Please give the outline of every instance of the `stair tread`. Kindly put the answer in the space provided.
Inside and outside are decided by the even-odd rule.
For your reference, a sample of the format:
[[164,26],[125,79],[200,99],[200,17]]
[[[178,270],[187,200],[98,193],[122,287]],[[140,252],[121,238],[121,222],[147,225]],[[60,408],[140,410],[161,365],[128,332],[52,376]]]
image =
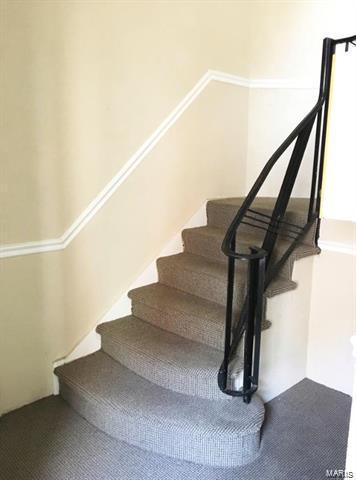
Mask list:
[[[227,264],[223,264],[222,262],[214,261],[202,256],[185,252],[173,255],[159,258],[157,261],[158,271],[162,265],[163,266],[168,267],[176,271],[180,269],[187,272],[194,272],[211,278],[218,282],[227,282]],[[270,297],[296,288],[296,283],[291,280],[281,277],[276,277],[267,288],[265,294],[266,297]],[[236,282],[238,284],[243,284],[245,277],[245,275],[242,269],[237,269]]]
[[[204,237],[213,238],[216,242],[220,242],[220,248],[227,230],[220,227],[206,225],[204,226],[194,227],[185,229],[182,231],[183,239],[186,234],[192,234],[199,235]],[[255,229],[255,233],[247,231],[242,231],[237,233],[237,245],[241,244],[240,245],[244,248],[256,245],[258,246],[260,242],[261,238],[260,232]],[[279,239],[280,247],[290,245],[290,241],[282,239]],[[301,245],[303,246],[296,248],[307,248],[308,246]],[[226,260],[228,258],[225,256]]]
[[[227,258],[222,251],[221,247],[226,231],[225,229],[212,226],[202,226],[190,228],[183,230],[182,235],[185,252],[202,256],[211,260],[226,264]],[[237,236],[236,247],[236,251],[243,253],[250,253],[250,247],[256,246],[258,247],[262,246],[264,231],[260,230],[253,230],[251,231],[239,231]],[[301,243],[293,252],[280,272],[281,277],[291,279],[294,260],[319,253],[319,248],[309,244]],[[289,247],[292,241],[282,238],[277,241],[275,247],[275,251],[271,263],[275,263],[285,252]]]
[[[203,226],[184,229],[182,232],[182,237],[184,245],[184,251],[190,253],[203,256],[219,262],[227,263],[227,256],[222,252],[221,247],[226,231],[227,230],[221,228],[207,225],[208,226]],[[257,230],[253,232],[240,231],[237,237],[236,250],[241,253],[250,253],[249,247],[261,245],[261,230]]]
[[128,294],[129,298],[133,301],[143,302],[155,306],[159,309],[165,309],[183,311],[193,316],[200,317],[204,317],[212,322],[220,324],[225,318],[225,308],[221,305],[202,298],[163,284],[158,282],[158,283],[151,284],[131,290]]
[[[208,225],[222,228],[225,232],[235,217],[244,200],[241,196],[236,198],[213,199],[207,202],[207,221]],[[284,216],[284,221],[289,222],[295,226],[304,227],[307,221],[309,203],[307,198],[291,198]],[[250,207],[250,209],[269,216],[272,214],[275,205],[276,199],[271,197],[257,197]],[[252,231],[258,235],[258,230],[260,233],[261,240],[266,232],[262,228],[258,229],[246,224],[240,224],[238,232],[239,237],[243,231]],[[307,244],[311,246],[315,246],[315,234],[316,224],[314,224],[305,236],[303,240],[303,244]],[[285,235],[289,235],[291,230],[295,231],[295,228],[282,223],[281,230]],[[250,216],[262,219],[264,219],[256,213],[250,212]],[[252,224],[256,226],[256,221],[252,220]],[[247,222],[251,223],[251,219]]]
[[[103,350],[128,368],[147,379],[164,387],[183,393],[200,396],[206,398],[213,398],[230,399],[220,391],[217,385],[216,376],[222,360],[222,352],[206,345],[187,339],[152,325],[134,316],[130,315],[121,319],[99,325],[97,330],[103,337]],[[236,374],[242,367],[241,360],[235,369]]]
[[156,451],[172,456],[209,464],[233,465],[244,460],[240,457],[248,454],[243,451],[246,436],[255,440],[263,421],[264,415],[264,405],[257,395],[253,397],[251,403],[247,405],[240,401],[230,401],[210,400],[177,393],[156,385],[137,375],[117,362],[100,350],[93,354],[57,368],[56,373],[59,377],[64,397],[81,413],[92,422],[116,437],[149,450]]
[[[205,345],[209,345],[220,351],[223,347],[224,343],[224,333],[225,317],[226,311],[225,306],[216,303],[160,283],[154,283],[131,290],[128,295],[132,302],[134,312],[138,309],[138,305],[142,305],[144,308],[138,316],[144,320],[166,330],[172,331],[179,336],[194,340]],[[267,319],[262,322],[262,330],[269,328],[271,324]],[[147,308],[153,313],[148,319],[143,316]],[[174,322],[167,322],[166,317],[170,318],[174,317]]]
[[[220,248],[226,232],[226,229],[219,227],[207,225],[203,225],[205,226],[193,227],[185,229],[182,232],[183,240],[185,235],[195,235],[214,239],[215,241],[220,243]],[[258,247],[261,238],[256,229],[255,234],[251,232],[245,231],[238,232],[236,244],[242,246],[245,250],[247,252],[248,247],[257,245]],[[320,248],[304,244],[299,244],[293,253],[297,258],[305,252],[310,255],[320,252]],[[278,250],[284,249],[291,244],[291,240],[280,238],[277,245]],[[228,258],[224,255],[225,259]]]
[[150,417],[154,422],[163,423],[173,429],[186,425],[190,431],[193,424],[201,434],[210,432],[216,435],[223,435],[229,431],[229,435],[240,434],[247,430],[255,428],[259,423],[261,410],[259,397],[255,395],[256,401],[247,406],[241,402],[222,402],[218,400],[208,400],[177,393],[156,385],[137,375],[101,351],[92,354],[56,368],[56,373],[61,379],[80,389],[84,395],[89,395],[93,400],[107,405],[123,413],[133,420],[138,415],[147,421]]

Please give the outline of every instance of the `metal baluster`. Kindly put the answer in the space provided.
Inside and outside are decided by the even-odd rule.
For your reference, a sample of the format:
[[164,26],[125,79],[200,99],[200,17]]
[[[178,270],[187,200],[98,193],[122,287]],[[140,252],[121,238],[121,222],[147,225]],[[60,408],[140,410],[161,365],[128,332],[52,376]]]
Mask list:
[[253,267],[256,271],[256,294],[255,321],[255,342],[254,349],[253,372],[253,381],[254,387],[258,387],[259,373],[260,355],[261,333],[261,329],[263,317],[263,298],[265,286],[265,277],[266,261],[266,257],[262,257],[255,261],[256,265]]
[[[224,359],[219,371],[218,378],[218,383],[221,390],[226,390],[227,386],[227,380],[229,364],[231,343],[231,332],[233,311],[234,293],[235,267],[235,257],[228,257],[228,271],[227,294],[226,316],[225,327]],[[233,245],[233,249],[235,249],[235,243],[236,235],[234,235],[231,244]]]

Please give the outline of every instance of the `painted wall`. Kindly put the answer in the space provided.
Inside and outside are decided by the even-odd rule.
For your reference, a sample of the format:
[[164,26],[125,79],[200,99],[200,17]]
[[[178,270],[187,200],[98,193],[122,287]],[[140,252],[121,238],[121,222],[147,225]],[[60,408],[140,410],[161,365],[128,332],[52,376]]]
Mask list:
[[245,89],[213,82],[188,110],[81,233],[64,251],[8,258],[1,261],[0,303],[1,307],[0,368],[0,398],[2,412],[52,393],[52,362],[68,354],[155,257],[168,241],[186,222],[208,198],[227,196],[243,192],[245,172],[236,160],[246,155],[246,122],[241,124],[241,119],[247,117],[247,97]]
[[[309,326],[307,373],[308,378],[351,395],[352,391],[353,376],[352,351],[350,339],[356,332],[356,222],[347,222],[339,220],[330,220],[324,219],[322,224],[321,241],[335,248],[333,252],[324,249],[320,256],[314,258],[311,304]],[[334,251],[338,246],[349,246],[349,252],[353,250],[355,254]]]
[[291,0],[280,1],[276,0],[256,0],[250,3],[252,16],[251,25],[250,54],[253,59],[250,63],[249,72],[251,77],[278,78],[290,78],[308,83],[316,80],[319,76],[321,57],[321,40],[325,37],[339,38],[355,34],[356,5],[354,0],[311,0],[307,1]]
[[5,0],[1,2],[1,71],[1,111],[6,112],[6,120],[1,127],[2,175],[1,204],[5,204],[1,243],[13,243],[59,237],[209,68],[247,76],[248,15],[246,3],[208,2],[132,2]]
[[[355,34],[356,30],[356,4],[355,0],[289,1],[256,1],[251,2],[251,38],[249,43],[250,57],[249,74],[251,78],[259,78],[290,79],[291,85],[304,86],[306,89],[294,88],[287,89],[253,90],[250,95],[249,116],[249,129],[246,190],[248,190],[264,164],[291,131],[314,105],[317,99],[317,91],[319,84],[322,42],[323,37],[339,38]],[[294,195],[308,196],[310,190],[308,181],[312,160],[312,151],[308,149],[301,176],[294,190]],[[345,82],[341,88],[336,81],[335,86],[341,93],[340,98],[335,98],[335,109],[337,101],[341,106],[345,104],[345,92],[351,90],[356,81],[349,76],[355,62],[348,55],[349,71],[339,69],[341,78],[349,77],[347,91]],[[281,164],[275,170],[263,190],[266,195],[274,194],[280,185],[280,174],[285,165]],[[334,151],[329,153],[335,158],[329,163],[339,165],[339,149],[342,142],[338,141]],[[334,209],[335,187],[334,183],[326,194],[331,198],[328,209]],[[346,133],[342,132],[342,140],[348,137],[350,142],[355,142],[353,133],[354,129],[352,123]],[[348,102],[350,110],[349,117],[355,117],[355,109],[348,93]],[[340,179],[338,192],[344,200],[345,195],[342,191],[343,180]],[[340,122],[340,112],[335,111],[335,123]],[[350,172],[351,160],[344,171]],[[342,56],[337,63],[344,63],[346,59]],[[348,154],[347,158],[355,158]]]
[[[272,89],[251,89],[249,96],[248,135],[248,148],[246,174],[246,193],[248,192],[267,161],[275,151],[313,106],[318,92],[313,88],[274,88]],[[261,195],[270,196],[275,196],[279,191],[293,147],[293,144],[283,155],[272,170],[260,192]],[[312,140],[310,140],[293,193],[293,195],[305,197],[310,194],[310,179],[313,159],[312,154]]]
[[[333,72],[332,93],[330,105],[330,121],[328,131],[326,174],[323,187],[323,202],[322,209],[324,217],[356,222],[356,190],[355,186],[356,178],[356,88],[356,47],[350,47],[349,52],[345,53],[345,46],[341,45],[337,47],[333,65]],[[354,28],[356,33],[356,19]]]
[[[1,211],[1,243],[23,242],[59,236],[82,211],[206,71],[211,68],[243,76],[312,81],[318,75],[321,37],[336,27],[347,35],[355,2],[143,2],[107,2],[4,0],[1,4],[1,69],[0,108],[4,114],[0,147],[2,152],[0,202],[7,207]],[[305,90],[253,92],[249,99],[248,90],[230,85],[211,84],[208,88],[65,251],[4,259],[0,266],[1,325],[0,346],[0,413],[52,393],[52,362],[68,353],[88,333],[98,320],[207,198],[243,194],[257,169],[273,151],[297,115],[303,114],[312,92]],[[285,105],[293,105],[299,110],[289,114]],[[261,147],[252,141],[256,138],[266,143]],[[248,101],[252,107],[248,119]]]
[[[60,236],[209,68],[247,75],[247,20],[245,4],[162,2],[5,1],[1,2],[1,71],[1,111],[6,113],[2,126],[1,205],[6,205],[1,214],[1,243],[30,241]],[[247,91],[229,85],[212,84],[98,214],[65,251],[2,260],[0,269],[1,323],[0,348],[0,412],[15,408],[52,392],[52,362],[69,353],[161,250],[166,243],[207,198],[244,193],[247,126]]]
[[[7,118],[3,123],[0,147],[3,154],[1,203],[7,206],[2,215],[1,243],[16,243],[60,236],[95,196],[205,72],[210,68],[253,78],[282,78],[314,85],[319,75],[320,41],[325,35],[344,35],[355,30],[356,5],[352,0],[295,1],[183,2],[102,2],[19,0],[3,0],[1,4],[1,53],[3,74],[0,80],[0,105]],[[289,95],[276,90],[267,93],[259,108],[260,98],[251,97],[250,146],[260,131],[261,122],[272,113],[278,124],[269,138],[263,138],[263,152],[252,150],[247,164],[251,167],[246,180],[248,186],[265,157],[276,149],[288,126],[298,120],[312,100],[310,93],[291,90]],[[289,106],[297,96],[298,108],[279,110],[282,96]]]
[[[356,74],[355,49],[350,49],[347,55],[338,46],[335,59],[326,162],[326,174],[323,190],[323,228],[321,234],[321,243],[335,251],[329,251],[325,248],[320,256],[314,259],[312,283],[308,345],[307,377],[350,394],[352,390],[352,370],[350,338],[356,331],[356,256],[336,251],[346,245],[349,251],[356,248],[356,169],[356,141],[354,133],[356,129]],[[327,36],[337,38],[356,34],[356,1],[317,2],[252,2],[254,33],[251,39],[251,55],[250,76],[255,77],[271,77],[297,79],[305,85],[305,89],[289,89],[251,90],[249,100],[248,153],[246,187],[247,191],[267,159],[315,103],[317,92],[315,88],[319,75],[321,48],[320,39]],[[310,190],[308,181],[312,158],[310,147],[307,151],[299,182],[294,189],[294,195],[307,196]],[[283,163],[273,172],[262,193],[272,196],[278,190]]]

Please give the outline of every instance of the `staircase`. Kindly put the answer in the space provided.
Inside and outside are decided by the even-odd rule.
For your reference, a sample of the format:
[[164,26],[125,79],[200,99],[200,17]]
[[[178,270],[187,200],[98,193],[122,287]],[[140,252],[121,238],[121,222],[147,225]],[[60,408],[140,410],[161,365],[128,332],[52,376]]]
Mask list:
[[[183,230],[184,252],[157,260],[159,282],[132,290],[129,294],[132,304],[132,315],[100,326],[96,329],[102,338],[102,349],[93,354],[57,368],[61,394],[75,410],[97,427],[112,436],[150,452],[209,466],[232,467],[252,462],[259,452],[260,432],[264,418],[264,405],[258,395],[261,334],[273,325],[273,318],[266,319],[266,305],[269,299],[297,288],[292,276],[294,260],[319,253],[317,245],[320,221],[321,194],[333,56],[337,44],[355,45],[355,36],[337,40],[324,39],[318,102],[269,159],[246,198],[233,198],[214,200],[207,202],[207,226]],[[314,124],[315,128],[314,158],[310,174],[310,197],[293,199],[292,193]],[[258,195],[280,157],[294,144],[276,199]],[[280,367],[265,358],[269,369]]]
[[[225,233],[243,199],[210,200],[207,204],[207,226],[183,230],[184,253],[157,259],[159,282],[133,290],[128,294],[132,301],[132,315],[115,321],[99,325],[98,330],[102,338],[102,350],[86,357],[60,367],[56,371],[60,381],[61,395],[87,420],[114,437],[153,452],[206,465],[230,467],[251,462],[258,455],[260,431],[264,417],[264,405],[256,394],[248,405],[221,392],[217,383],[217,373],[223,356],[226,294],[226,258],[221,252],[221,244]],[[318,253],[312,234],[296,249],[281,273],[269,286],[265,294],[267,299],[297,287],[291,278],[294,259]],[[239,249],[261,243],[264,231],[246,225],[239,239]],[[288,217],[290,221],[302,223],[307,200],[292,199]],[[255,207],[267,215],[271,212],[275,199],[259,198]],[[242,359],[239,355],[234,364],[234,380],[236,389],[242,382]],[[244,276],[242,271],[237,273],[240,291],[244,290]],[[262,328],[268,329],[271,323],[264,318]],[[237,303],[238,310],[243,300],[241,295]]]

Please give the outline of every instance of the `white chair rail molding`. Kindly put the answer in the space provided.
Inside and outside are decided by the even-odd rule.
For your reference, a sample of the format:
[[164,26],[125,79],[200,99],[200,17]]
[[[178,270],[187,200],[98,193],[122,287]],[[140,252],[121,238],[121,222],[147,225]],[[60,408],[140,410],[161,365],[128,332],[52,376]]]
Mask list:
[[0,0],[0,107],[1,113],[0,228],[0,480],[166,479],[217,480],[356,478],[356,182],[356,2],[352,0],[182,1]]

